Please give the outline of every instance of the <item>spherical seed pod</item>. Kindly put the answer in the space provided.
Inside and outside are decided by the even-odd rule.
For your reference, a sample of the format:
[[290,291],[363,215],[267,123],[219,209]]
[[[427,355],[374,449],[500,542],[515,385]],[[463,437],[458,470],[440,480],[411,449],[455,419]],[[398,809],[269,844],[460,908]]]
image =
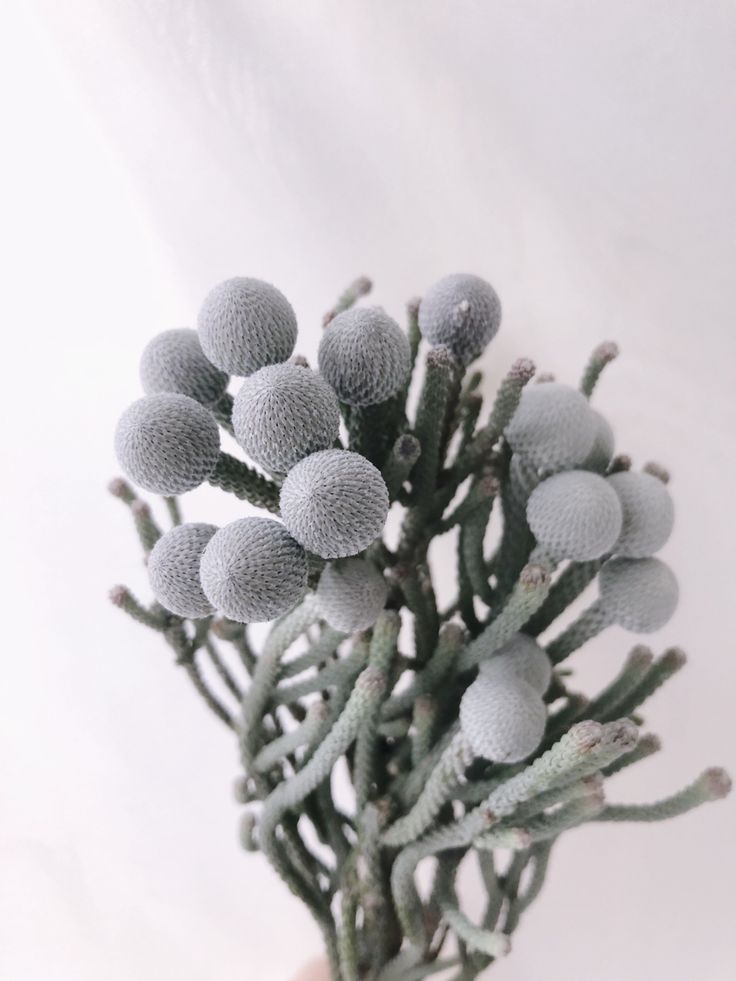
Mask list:
[[235,436],[239,444],[254,461],[269,471],[285,473],[298,461],[311,453],[328,448],[333,445],[339,433],[340,413],[337,398],[333,390],[319,375],[308,368],[286,363],[261,368],[245,379],[234,401],[232,419]]
[[167,610],[181,617],[194,618],[206,617],[213,612],[213,608],[203,591],[200,580],[200,563],[203,551],[217,530],[216,526],[203,523],[186,523],[173,528],[160,537],[151,552],[148,562],[148,573],[153,593],[160,604]]
[[523,390],[519,405],[505,432],[509,444],[514,452],[520,454],[534,467],[549,471],[564,469],[580,465],[592,449],[597,431],[597,423],[588,403],[582,394],[572,387],[556,382],[547,382],[543,384],[528,386]]
[[577,561],[588,561],[599,557],[611,551],[621,531],[622,523],[622,512],[617,494],[603,477],[586,471],[576,470],[556,474],[541,482],[530,495],[527,510],[527,520],[539,546],[555,560],[570,559]]
[[600,571],[598,580],[601,605],[615,623],[633,632],[646,633],[658,630],[668,622],[676,608],[679,596],[678,583],[673,573],[665,563],[655,558],[634,559],[617,557],[605,563]]
[[232,620],[244,623],[269,621],[285,613],[297,603],[305,591],[307,582],[307,562],[305,552],[278,521],[266,518],[250,517],[232,522],[215,533],[203,552],[200,568],[200,577],[203,590],[213,607]]
[[611,475],[607,480],[619,497],[623,514],[622,530],[613,550],[617,555],[633,558],[642,558],[650,556],[662,548],[669,538],[674,524],[674,505],[665,484],[654,476],[644,472],[626,471]]
[[607,420],[597,411],[590,409],[591,413],[596,421],[596,431],[593,446],[584,461],[580,465],[581,469],[593,471],[599,473],[605,472],[613,456],[615,439],[613,431]]
[[357,407],[383,403],[397,393],[408,379],[410,372],[410,351],[408,339],[396,322],[379,307],[355,307],[336,316],[325,330],[319,346],[318,359],[320,371],[342,402]]
[[324,558],[341,558],[357,554],[367,547],[381,532],[387,516],[389,503],[387,488],[379,471],[362,455],[347,450],[331,449],[312,454],[293,466],[283,483],[280,498],[281,515],[287,529],[305,548]]
[[509,674],[521,679],[542,695],[546,692],[552,678],[552,666],[549,657],[533,638],[521,633],[517,633],[480,665],[480,672],[486,674]]
[[254,278],[236,277],[220,283],[207,294],[199,313],[198,322],[199,339],[206,357],[219,368],[235,376],[246,376],[266,365],[284,362],[292,355],[297,335],[297,324],[293,309],[281,292],[269,283]]
[[219,457],[219,430],[212,414],[192,398],[180,394],[162,393],[141,398],[127,408],[118,422],[115,437],[115,449],[117,457],[126,475],[140,487],[156,494],[172,496],[194,489],[205,481],[213,471]]
[[388,591],[385,579],[375,566],[363,559],[347,558],[328,564],[322,572],[316,591],[316,601],[320,616],[334,629],[347,633],[364,630],[372,626],[384,607]]
[[498,673],[483,671],[465,691],[460,704],[460,724],[463,735],[476,755],[497,762],[511,763],[523,760],[537,748],[543,737],[546,721],[546,711],[542,698],[536,690],[520,678]]
[[141,357],[139,370],[143,389],[146,395],[168,392],[186,395],[205,405],[216,402],[225,391],[228,383],[228,375],[218,369],[204,356],[196,330],[180,328],[165,331],[155,336],[146,346]]
[[430,288],[420,303],[418,321],[421,333],[430,344],[447,346],[458,360],[467,365],[478,356],[497,333],[501,319],[501,304],[498,296],[492,286],[480,277],[469,274],[452,274],[441,279]]

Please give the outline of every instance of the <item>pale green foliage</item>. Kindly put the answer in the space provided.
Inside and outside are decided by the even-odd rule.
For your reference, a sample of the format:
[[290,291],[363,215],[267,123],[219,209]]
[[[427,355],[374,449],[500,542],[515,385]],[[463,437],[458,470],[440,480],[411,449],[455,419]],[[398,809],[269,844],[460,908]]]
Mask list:
[[[588,698],[571,689],[570,671],[558,664],[614,621],[636,632],[663,626],[677,602],[674,576],[652,553],[668,536],[672,509],[661,468],[606,483],[605,476],[629,465],[613,455],[612,430],[587,401],[616,346],[601,344],[588,362],[579,391],[551,383],[529,386],[535,367],[525,358],[512,364],[489,410],[483,413],[480,373],[468,374],[465,363],[498,328],[500,308],[491,287],[474,277],[451,277],[453,292],[447,303],[409,304],[409,337],[396,340],[399,362],[381,379],[372,377],[369,335],[351,334],[351,363],[329,332],[360,323],[363,315],[344,315],[372,286],[366,278],[355,280],[325,317],[327,362],[335,377],[352,377],[358,345],[361,391],[385,389],[385,402],[339,395],[347,439],[312,455],[299,436],[289,474],[273,478],[224,453],[203,467],[202,479],[273,513],[306,548],[307,588],[284,601],[293,607],[274,623],[259,653],[252,648],[247,626],[214,614],[193,621],[141,603],[124,587],[115,587],[110,599],[134,619],[163,635],[196,690],[236,739],[242,771],[237,782],[241,843],[247,851],[260,850],[313,915],[323,934],[334,981],[409,981],[454,968],[456,981],[469,981],[510,950],[512,934],[541,889],[558,836],[586,822],[661,821],[728,793],[726,773],[713,768],[673,796],[651,804],[606,803],[610,778],[660,749],[656,735],[639,735],[641,705],[684,664],[684,653],[673,647],[656,659],[649,649],[636,646],[606,688]],[[441,535],[456,538],[456,597],[445,610],[438,607],[428,547]],[[486,911],[476,923],[461,908],[455,877],[467,854],[477,860],[487,895]],[[163,535],[150,509],[123,480],[109,488],[130,510],[146,556]],[[243,587],[257,596],[270,580],[278,587],[292,567],[248,551]],[[251,353],[236,316],[217,307],[219,335],[246,361]],[[553,626],[568,606],[597,579],[599,596],[565,631]],[[336,766],[353,781],[353,806],[346,812],[333,800],[332,779]],[[388,500],[403,518],[396,546],[378,539]],[[417,865],[435,859],[434,882],[427,898],[416,890]],[[221,427],[231,432],[232,399],[226,394],[209,408]],[[565,488],[571,481],[601,492],[572,504]],[[323,465],[334,458],[361,465],[357,479],[346,483],[344,469]],[[408,362],[421,376],[414,411],[405,378]],[[299,485],[299,523],[294,520],[291,489],[304,469],[313,483]],[[501,509],[501,540],[492,542],[491,516]],[[181,522],[176,498],[165,499],[173,525]],[[442,345],[421,351],[427,337],[440,338]],[[296,373],[268,368],[269,379]],[[330,565],[325,557],[359,555]],[[268,350],[258,363],[280,360]],[[212,603],[219,587],[207,580]]]

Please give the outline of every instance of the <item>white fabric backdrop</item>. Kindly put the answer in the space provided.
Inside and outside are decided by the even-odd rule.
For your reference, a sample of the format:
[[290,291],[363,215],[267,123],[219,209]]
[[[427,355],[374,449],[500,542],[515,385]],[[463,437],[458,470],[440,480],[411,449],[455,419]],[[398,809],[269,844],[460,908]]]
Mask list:
[[[261,276],[281,286],[299,312],[302,352],[315,353],[321,313],[354,274],[374,276],[376,300],[400,316],[403,302],[446,271],[471,270],[491,279],[505,302],[502,332],[484,359],[490,384],[522,353],[571,381],[596,342],[615,337],[624,351],[601,385],[597,403],[615,419],[619,443],[640,464],[653,456],[672,467],[679,525],[665,553],[682,580],[681,610],[653,644],[683,643],[691,665],[646,712],[666,751],[620,779],[620,797],[639,801],[671,792],[711,762],[734,766],[733,523],[734,342],[736,11],[731,0],[583,2],[322,2],[21,0],[4,8],[0,47],[5,148],[3,158],[5,600],[1,725],[0,975],[10,979],[62,981],[286,979],[320,946],[309,918],[259,859],[239,852],[230,786],[237,760],[227,737],[205,716],[158,640],[105,604],[106,588],[119,579],[146,590],[126,514],[103,490],[115,466],[110,443],[116,415],[137,393],[137,359],[144,342],[159,329],[193,322],[200,300],[211,284],[234,273]],[[559,846],[545,893],[520,930],[513,956],[493,972],[498,981],[733,978],[734,805],[729,801],[662,827],[591,827]],[[574,658],[583,683],[595,687],[614,673],[631,639],[613,629]],[[189,516],[225,521],[240,510],[206,490],[187,501]]]

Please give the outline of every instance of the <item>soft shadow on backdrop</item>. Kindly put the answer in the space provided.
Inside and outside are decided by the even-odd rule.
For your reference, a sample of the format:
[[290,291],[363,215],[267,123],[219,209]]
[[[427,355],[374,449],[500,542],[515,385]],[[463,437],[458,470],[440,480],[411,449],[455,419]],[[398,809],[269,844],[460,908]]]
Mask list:
[[[621,799],[642,800],[671,792],[711,762],[734,767],[733,516],[734,344],[736,13],[732,2],[502,3],[316,2],[31,0],[6,6],[0,44],[4,130],[4,397],[6,619],[0,721],[4,804],[0,809],[0,974],[11,979],[146,981],[174,975],[181,981],[284,981],[320,949],[308,916],[257,857],[243,855],[236,843],[237,810],[229,795],[237,763],[229,738],[205,717],[159,641],[106,605],[107,586],[122,579],[144,593],[145,577],[126,516],[103,488],[116,469],[110,444],[115,418],[138,393],[137,358],[146,340],[160,329],[193,323],[203,293],[218,279],[239,273],[271,279],[289,296],[301,323],[300,351],[314,356],[322,312],[354,274],[374,276],[376,301],[400,318],[404,301],[448,271],[473,271],[491,279],[505,303],[503,329],[484,359],[491,387],[516,355],[531,354],[542,368],[574,381],[590,349],[601,339],[617,338],[624,353],[600,386],[597,402],[614,420],[620,445],[637,462],[659,458],[672,469],[679,524],[664,554],[682,580],[681,610],[653,644],[682,643],[691,664],[648,709],[649,726],[663,735],[665,752],[619,779]],[[589,827],[572,835],[558,847],[545,894],[519,931],[513,956],[492,972],[499,981],[733,978],[734,803],[726,802],[662,827]],[[583,686],[596,687],[613,674],[632,640],[612,629],[573,658]],[[204,489],[185,502],[188,517],[224,522],[243,511]]]

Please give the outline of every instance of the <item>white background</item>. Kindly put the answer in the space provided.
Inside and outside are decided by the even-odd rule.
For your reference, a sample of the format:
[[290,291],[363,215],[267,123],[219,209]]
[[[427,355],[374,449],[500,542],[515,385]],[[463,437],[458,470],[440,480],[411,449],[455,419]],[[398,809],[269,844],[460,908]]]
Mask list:
[[[179,981],[285,981],[320,945],[310,920],[257,856],[243,855],[236,843],[237,809],[229,796],[237,759],[227,734],[203,712],[159,640],[106,604],[107,588],[121,579],[145,594],[145,577],[125,510],[104,491],[116,467],[110,444],[116,416],[138,394],[137,359],[146,339],[163,328],[193,324],[202,295],[218,280],[236,274],[262,276],[283,288],[301,320],[300,351],[314,355],[323,311],[356,273],[375,277],[375,299],[400,318],[404,301],[448,271],[474,271],[493,281],[505,304],[502,332],[484,357],[489,388],[522,353],[571,382],[596,342],[614,337],[624,352],[601,384],[597,402],[614,420],[620,449],[670,465],[679,523],[665,554],[682,581],[681,609],[652,645],[683,644],[691,663],[647,709],[648,725],[663,736],[665,752],[618,780],[621,800],[645,800],[672,792],[712,762],[734,766],[734,354],[736,8],[732,0],[447,2],[321,2],[20,0],[3,5],[0,51],[2,115],[3,593],[5,602],[0,693],[0,976],[9,981],[147,981],[175,975]],[[726,801],[663,826],[595,826],[570,835],[555,851],[548,887],[516,936],[514,955],[491,973],[501,981],[733,978],[734,804]],[[614,674],[632,639],[612,629],[573,658],[583,687],[592,690]],[[206,489],[186,501],[188,516],[222,522],[241,510]]]

